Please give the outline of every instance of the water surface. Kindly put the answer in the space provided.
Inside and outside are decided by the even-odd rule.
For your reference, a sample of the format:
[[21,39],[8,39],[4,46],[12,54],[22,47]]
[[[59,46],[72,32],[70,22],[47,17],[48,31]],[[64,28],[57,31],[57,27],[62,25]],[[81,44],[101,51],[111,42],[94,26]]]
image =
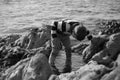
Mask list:
[[79,21],[84,22],[89,29],[92,29],[96,27],[95,25],[94,27],[95,22],[96,22],[102,19],[120,19],[120,0],[0,0],[0,32],[1,34],[10,33],[21,33],[25,31],[25,28],[34,27],[34,26],[39,27],[41,27],[41,23],[49,23],[53,20],[68,19],[74,19]]

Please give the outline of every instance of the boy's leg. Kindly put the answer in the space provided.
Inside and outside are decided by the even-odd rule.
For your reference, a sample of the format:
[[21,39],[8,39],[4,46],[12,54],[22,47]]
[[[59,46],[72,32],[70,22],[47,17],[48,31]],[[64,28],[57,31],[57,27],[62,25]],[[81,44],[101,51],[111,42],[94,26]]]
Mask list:
[[49,63],[51,67],[51,68],[53,71],[53,73],[58,74],[59,74],[59,72],[55,65],[55,63],[54,63],[57,56],[59,52],[62,47],[61,42],[59,38],[52,38],[51,41],[52,50],[49,58]]
[[63,72],[71,72],[71,63],[72,65],[71,58],[71,45],[69,36],[64,36],[64,38],[63,36],[61,40],[65,48],[66,56],[65,66],[63,70]]

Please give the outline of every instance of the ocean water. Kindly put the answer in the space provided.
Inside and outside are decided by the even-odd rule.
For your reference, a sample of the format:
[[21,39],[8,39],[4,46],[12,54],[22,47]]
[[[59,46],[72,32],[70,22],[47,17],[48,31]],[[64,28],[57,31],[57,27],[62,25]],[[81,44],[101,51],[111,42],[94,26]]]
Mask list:
[[41,27],[42,22],[43,23],[48,24],[53,20],[70,19],[77,20],[84,23],[86,27],[90,28],[88,29],[93,29],[96,27],[95,24],[97,21],[105,19],[120,19],[120,0],[0,0],[0,34],[18,33],[22,33],[26,31],[28,29],[26,28],[35,27]]

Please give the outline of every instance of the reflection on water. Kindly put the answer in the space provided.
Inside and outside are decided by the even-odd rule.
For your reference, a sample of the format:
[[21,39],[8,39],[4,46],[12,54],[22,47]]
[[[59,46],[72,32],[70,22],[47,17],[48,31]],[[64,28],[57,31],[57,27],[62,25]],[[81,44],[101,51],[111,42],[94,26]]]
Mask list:
[[[41,22],[48,22],[52,20],[59,19],[74,19],[85,22],[88,26],[90,26],[94,24],[94,22],[100,19],[119,19],[120,17],[120,0],[0,0],[0,32],[18,32],[19,29],[19,32],[25,31],[22,29],[25,28],[30,27],[34,25],[40,28]],[[90,28],[92,28],[91,26]]]

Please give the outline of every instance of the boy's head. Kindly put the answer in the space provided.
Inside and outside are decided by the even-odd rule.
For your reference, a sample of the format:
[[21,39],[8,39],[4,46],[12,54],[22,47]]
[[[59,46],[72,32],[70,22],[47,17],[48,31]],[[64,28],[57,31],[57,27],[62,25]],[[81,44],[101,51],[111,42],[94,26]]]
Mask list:
[[79,25],[75,27],[73,31],[73,34],[72,34],[74,38],[75,38],[80,41],[84,39],[90,32],[91,31],[87,30],[87,28],[82,25]]

